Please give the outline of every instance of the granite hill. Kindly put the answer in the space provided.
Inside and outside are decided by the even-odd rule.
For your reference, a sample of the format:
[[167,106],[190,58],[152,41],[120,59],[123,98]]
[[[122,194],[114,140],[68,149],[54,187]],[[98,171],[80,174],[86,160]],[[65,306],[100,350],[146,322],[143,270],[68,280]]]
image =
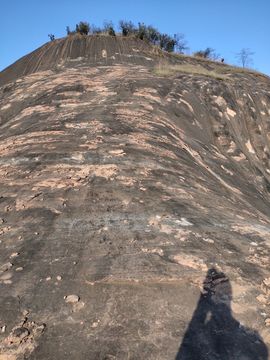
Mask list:
[[0,311],[0,359],[59,359],[210,359],[267,359],[270,346],[270,137],[270,79],[262,74],[192,57],[165,53],[138,39],[103,36],[82,36],[76,35],[50,42],[21,59],[0,73]]

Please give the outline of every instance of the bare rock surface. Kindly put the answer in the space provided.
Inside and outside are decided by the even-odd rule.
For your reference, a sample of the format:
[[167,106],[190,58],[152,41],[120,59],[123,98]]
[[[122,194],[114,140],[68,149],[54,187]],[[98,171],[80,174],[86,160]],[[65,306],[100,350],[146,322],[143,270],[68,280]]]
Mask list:
[[[270,348],[270,195],[270,79],[263,75],[186,57],[163,55],[141,41],[106,37],[73,37],[50,42],[0,73],[0,217],[0,296],[0,344],[0,359],[79,359],[191,359],[253,359],[267,360]],[[167,76],[158,75],[154,69],[160,58],[174,64],[197,64],[208,69],[217,67],[226,74],[226,78],[178,71]],[[73,296],[70,304],[66,304],[69,295]]]

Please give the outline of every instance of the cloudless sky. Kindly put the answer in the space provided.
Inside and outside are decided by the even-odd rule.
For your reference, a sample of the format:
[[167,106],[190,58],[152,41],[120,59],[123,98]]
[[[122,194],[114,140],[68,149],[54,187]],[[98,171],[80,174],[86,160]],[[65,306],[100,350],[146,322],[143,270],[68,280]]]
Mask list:
[[101,27],[104,20],[112,20],[116,26],[120,19],[130,20],[136,24],[140,22],[157,27],[161,31],[172,35],[176,33],[183,33],[188,43],[189,53],[209,47],[214,48],[229,64],[237,64],[236,54],[243,48],[248,48],[254,52],[253,59],[253,68],[270,75],[270,0],[119,0],[14,0],[10,1],[0,0],[0,71],[24,55],[34,50],[49,40],[48,34],[52,33],[58,38],[66,35],[65,26],[69,25],[72,30],[79,21],[86,21]]

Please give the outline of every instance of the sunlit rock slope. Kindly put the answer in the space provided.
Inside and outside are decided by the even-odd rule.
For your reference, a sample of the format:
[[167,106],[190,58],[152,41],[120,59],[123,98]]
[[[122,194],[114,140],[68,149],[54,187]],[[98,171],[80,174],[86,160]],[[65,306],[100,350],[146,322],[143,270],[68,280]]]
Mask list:
[[51,42],[16,62],[0,74],[0,356],[0,360],[31,359],[193,359],[267,359],[270,346],[270,250],[270,79],[264,75],[194,58],[164,54],[140,40],[100,37],[71,37]]

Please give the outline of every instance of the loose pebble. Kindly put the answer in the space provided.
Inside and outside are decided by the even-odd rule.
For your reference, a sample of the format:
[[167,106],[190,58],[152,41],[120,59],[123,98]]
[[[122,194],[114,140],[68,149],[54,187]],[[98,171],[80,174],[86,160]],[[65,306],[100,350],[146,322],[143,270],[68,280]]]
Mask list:
[[64,297],[66,303],[77,303],[80,299],[78,295],[69,295]]
[[2,281],[11,279],[13,275],[11,272],[6,272],[0,276],[0,280],[2,280]]
[[49,275],[46,279],[46,281],[50,281],[51,279],[51,277]]
[[14,270],[18,272],[23,271],[23,267],[19,267]]
[[59,281],[63,280],[62,279],[62,276],[59,275],[55,278]]
[[214,242],[215,241],[209,238],[203,238],[203,242],[204,240],[205,242],[213,244]]
[[19,254],[18,252],[15,252],[11,254],[10,257],[10,258],[14,258],[20,255]]
[[4,333],[5,333],[6,329],[6,325],[5,325],[1,327],[1,332]]
[[94,328],[96,328],[99,324],[100,320],[96,320],[98,321],[92,323],[91,327]]
[[270,318],[266,318],[268,319],[265,319],[265,324],[267,327],[270,326]]
[[13,264],[9,262],[7,263],[3,264],[5,265],[0,266],[0,273],[3,272],[4,272],[10,269],[13,265]]
[[3,283],[7,285],[12,284],[12,280],[4,280]]

